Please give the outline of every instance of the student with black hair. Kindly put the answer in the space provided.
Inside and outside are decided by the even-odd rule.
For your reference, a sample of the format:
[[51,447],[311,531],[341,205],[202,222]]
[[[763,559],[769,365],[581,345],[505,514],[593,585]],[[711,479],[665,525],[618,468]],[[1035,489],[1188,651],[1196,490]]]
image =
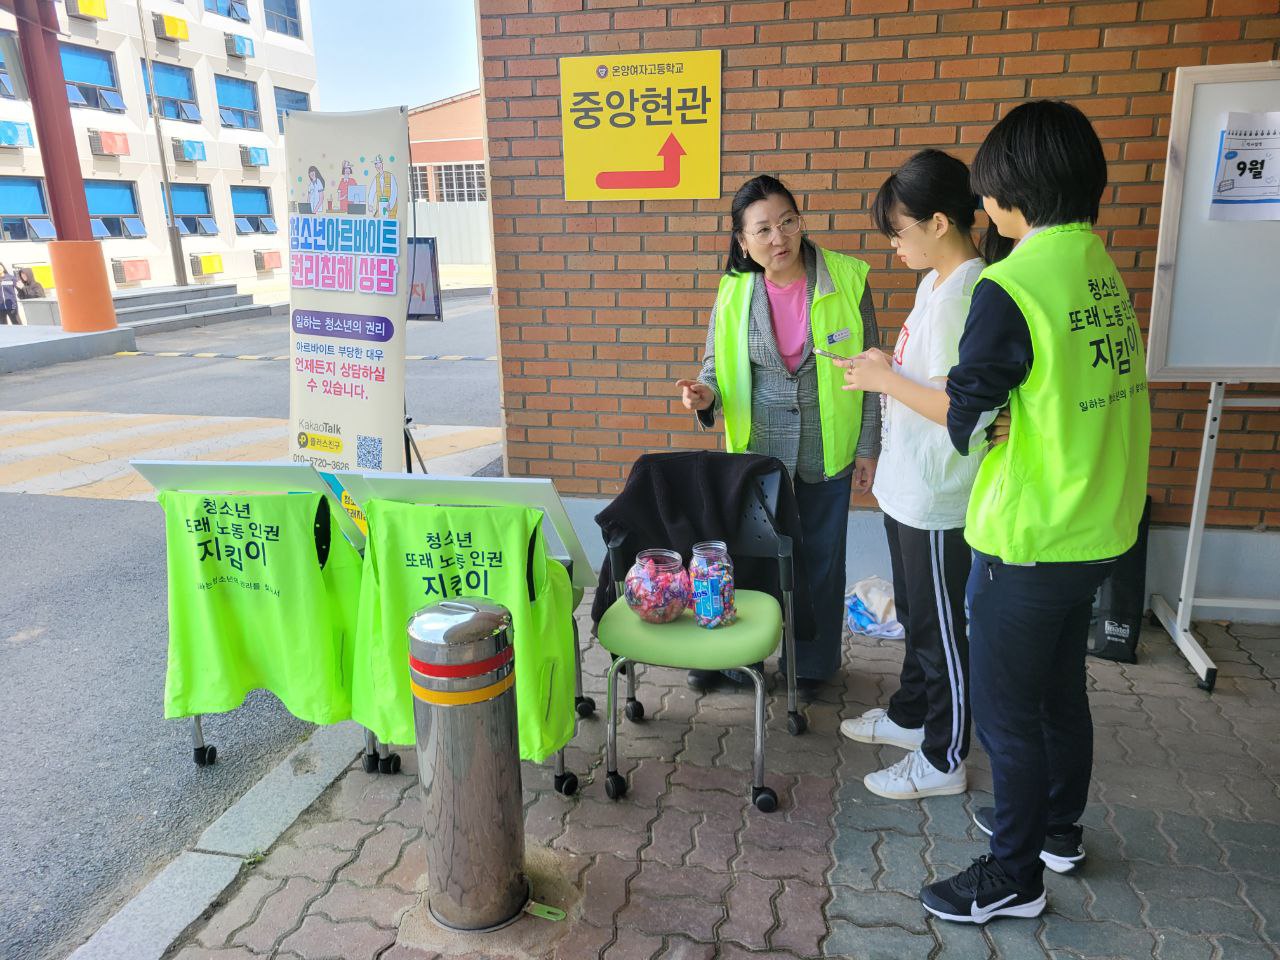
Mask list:
[[968,586],[971,702],[976,730],[990,759],[996,805],[977,810],[974,821],[991,837],[991,850],[965,871],[922,888],[926,910],[946,920],[981,923],[1000,916],[1036,917],[1046,908],[1043,867],[1067,873],[1085,858],[1080,821],[1091,778],[1093,733],[1086,688],[1085,654],[1092,599],[1115,559],[1135,543],[1146,492],[1150,435],[1150,416],[1141,333],[1121,275],[1093,229],[1107,182],[1106,162],[1096,133],[1080,110],[1061,101],[1034,101],[1016,107],[991,130],[972,163],[972,184],[998,232],[1016,244],[1006,258],[987,267],[975,286],[957,361],[947,379],[944,417],[953,445],[963,454],[978,454],[998,413],[1007,408],[1006,439],[989,450],[978,471],[966,516],[966,538],[976,555]]
[[[794,196],[779,179],[764,174],[750,179],[736,192],[731,205],[732,226],[727,264],[712,312],[701,372],[696,380],[678,380],[684,406],[696,413],[703,428],[714,426],[716,410],[723,413],[727,450],[778,457],[792,474],[803,537],[798,547],[796,672],[800,694],[810,700],[838,671],[841,660],[847,519],[851,489],[865,494],[871,487],[880,445],[880,412],[878,396],[845,393],[841,368],[814,353],[815,347],[847,358],[879,343],[867,281],[868,265],[858,259],[816,246],[804,233],[804,222]],[[716,682],[716,673],[692,671],[688,682],[698,690]]]
[[868,349],[847,369],[845,390],[878,391],[884,399],[882,450],[873,490],[883,512],[891,562],[897,616],[907,634],[899,688],[886,705],[842,722],[840,733],[858,742],[898,746],[911,752],[888,767],[867,774],[863,782],[870,792],[896,800],[963,793],[968,786],[964,761],[969,749],[968,647],[964,598],[972,558],[964,537],[964,515],[981,458],[961,456],[952,446],[945,427],[946,377],[956,362],[973,286],[986,265],[972,239],[976,208],[967,166],[960,160],[936,149],[917,153],[883,183],[871,206],[874,221],[907,269],[927,272],[917,290],[914,307],[900,331],[892,356]]

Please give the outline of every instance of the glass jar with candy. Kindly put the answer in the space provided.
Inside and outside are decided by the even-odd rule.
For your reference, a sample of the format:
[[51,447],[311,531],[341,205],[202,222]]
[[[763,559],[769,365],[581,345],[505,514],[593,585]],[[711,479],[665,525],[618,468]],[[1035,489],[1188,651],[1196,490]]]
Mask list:
[[665,549],[647,549],[639,552],[624,581],[624,596],[629,606],[644,621],[657,624],[668,623],[679,617],[690,603],[691,592],[689,577],[683,566],[682,558],[677,552]]
[[729,556],[725,541],[706,541],[694,545],[689,570],[695,621],[699,626],[710,629],[731,624],[736,620],[735,591],[732,561]]

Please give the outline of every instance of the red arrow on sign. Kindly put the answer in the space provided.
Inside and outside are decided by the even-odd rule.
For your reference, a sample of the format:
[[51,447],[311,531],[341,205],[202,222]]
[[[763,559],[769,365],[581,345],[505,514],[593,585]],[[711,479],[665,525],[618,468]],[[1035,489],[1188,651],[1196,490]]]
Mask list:
[[662,170],[624,171],[607,171],[599,173],[596,178],[596,186],[601,189],[636,189],[673,188],[681,182],[681,157],[687,154],[674,134],[670,134],[657,154],[664,160]]

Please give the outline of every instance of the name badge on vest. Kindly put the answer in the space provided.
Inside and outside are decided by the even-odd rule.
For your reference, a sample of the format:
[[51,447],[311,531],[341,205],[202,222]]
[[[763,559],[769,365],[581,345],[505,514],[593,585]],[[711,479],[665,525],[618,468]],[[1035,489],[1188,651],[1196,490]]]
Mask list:
[[826,340],[827,345],[831,346],[849,339],[852,335],[850,330],[846,328],[827,335]]

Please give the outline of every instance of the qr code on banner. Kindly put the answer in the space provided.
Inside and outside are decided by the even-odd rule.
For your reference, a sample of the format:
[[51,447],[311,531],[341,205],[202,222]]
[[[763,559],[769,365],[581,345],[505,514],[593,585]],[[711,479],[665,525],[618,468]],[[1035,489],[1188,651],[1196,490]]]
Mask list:
[[383,465],[382,438],[357,434],[357,468],[381,470]]

